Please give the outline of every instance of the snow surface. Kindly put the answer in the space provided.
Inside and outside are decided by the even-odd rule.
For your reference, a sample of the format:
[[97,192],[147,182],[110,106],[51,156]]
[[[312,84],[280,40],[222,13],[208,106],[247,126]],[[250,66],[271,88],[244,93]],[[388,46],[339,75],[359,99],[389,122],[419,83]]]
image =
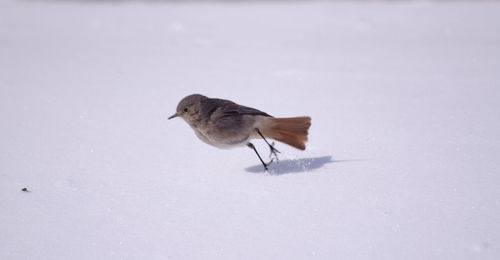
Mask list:
[[[330,3],[326,2],[226,3],[78,3],[14,1],[0,1],[0,259],[500,259],[500,3],[424,2]],[[302,152],[278,143],[281,161],[266,174],[251,149],[218,150],[201,142],[181,119],[167,120],[182,97],[194,93],[228,99],[280,116],[311,115],[312,123],[307,151]],[[264,156],[269,152],[263,142],[254,142]]]

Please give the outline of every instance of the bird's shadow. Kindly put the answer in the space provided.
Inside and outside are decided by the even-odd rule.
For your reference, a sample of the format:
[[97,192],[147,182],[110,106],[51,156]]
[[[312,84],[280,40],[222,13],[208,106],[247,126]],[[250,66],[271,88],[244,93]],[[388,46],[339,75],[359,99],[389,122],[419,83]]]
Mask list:
[[[299,159],[295,159],[281,160],[277,162],[274,162],[268,166],[267,172],[272,175],[281,175],[285,174],[306,172],[323,167],[325,164],[343,162],[354,161],[356,160],[332,160],[332,156],[324,156],[320,157],[306,158]],[[252,173],[264,173],[266,172],[262,164],[258,164],[247,168],[245,170]]]

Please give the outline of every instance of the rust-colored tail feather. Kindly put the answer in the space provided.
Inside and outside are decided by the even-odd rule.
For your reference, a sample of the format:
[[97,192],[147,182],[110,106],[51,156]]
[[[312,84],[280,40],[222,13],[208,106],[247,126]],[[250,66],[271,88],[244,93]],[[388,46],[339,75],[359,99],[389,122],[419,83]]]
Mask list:
[[311,118],[307,116],[301,116],[303,117],[283,118],[278,118],[266,117],[266,121],[264,122],[262,131],[263,135],[292,146],[298,149],[303,150],[306,148],[305,143],[308,139],[308,130],[311,125]]

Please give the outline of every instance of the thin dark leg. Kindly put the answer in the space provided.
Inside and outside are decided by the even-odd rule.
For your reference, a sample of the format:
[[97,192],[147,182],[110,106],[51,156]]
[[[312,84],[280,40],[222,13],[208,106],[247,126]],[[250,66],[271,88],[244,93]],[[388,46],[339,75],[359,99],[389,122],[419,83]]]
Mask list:
[[270,149],[270,153],[269,157],[271,157],[273,154],[278,161],[278,159],[277,153],[280,153],[279,150],[277,150],[274,146],[274,142],[271,144],[270,144],[257,127],[256,129],[257,133],[261,136],[269,147]]
[[266,171],[268,170],[268,167],[267,166],[272,163],[273,160],[272,160],[267,164],[263,161],[261,157],[255,147],[252,143],[248,143],[247,146],[253,149],[257,155],[259,159],[263,165]]

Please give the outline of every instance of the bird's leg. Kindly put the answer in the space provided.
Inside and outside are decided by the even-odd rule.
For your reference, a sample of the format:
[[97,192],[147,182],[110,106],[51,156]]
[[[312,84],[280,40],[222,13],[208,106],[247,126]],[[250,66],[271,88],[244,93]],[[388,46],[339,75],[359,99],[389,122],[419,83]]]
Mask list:
[[277,160],[278,162],[278,158],[277,153],[279,153],[281,152],[274,147],[274,142],[271,144],[270,144],[257,127],[256,129],[255,129],[260,136],[261,136],[269,147],[270,148],[270,152],[269,157],[271,158],[273,154],[274,156]]
[[273,162],[273,158],[269,163],[266,164],[262,159],[255,147],[252,143],[248,143],[247,146],[253,149],[257,155],[259,159],[263,165],[266,171],[268,170],[268,165],[269,165]]

